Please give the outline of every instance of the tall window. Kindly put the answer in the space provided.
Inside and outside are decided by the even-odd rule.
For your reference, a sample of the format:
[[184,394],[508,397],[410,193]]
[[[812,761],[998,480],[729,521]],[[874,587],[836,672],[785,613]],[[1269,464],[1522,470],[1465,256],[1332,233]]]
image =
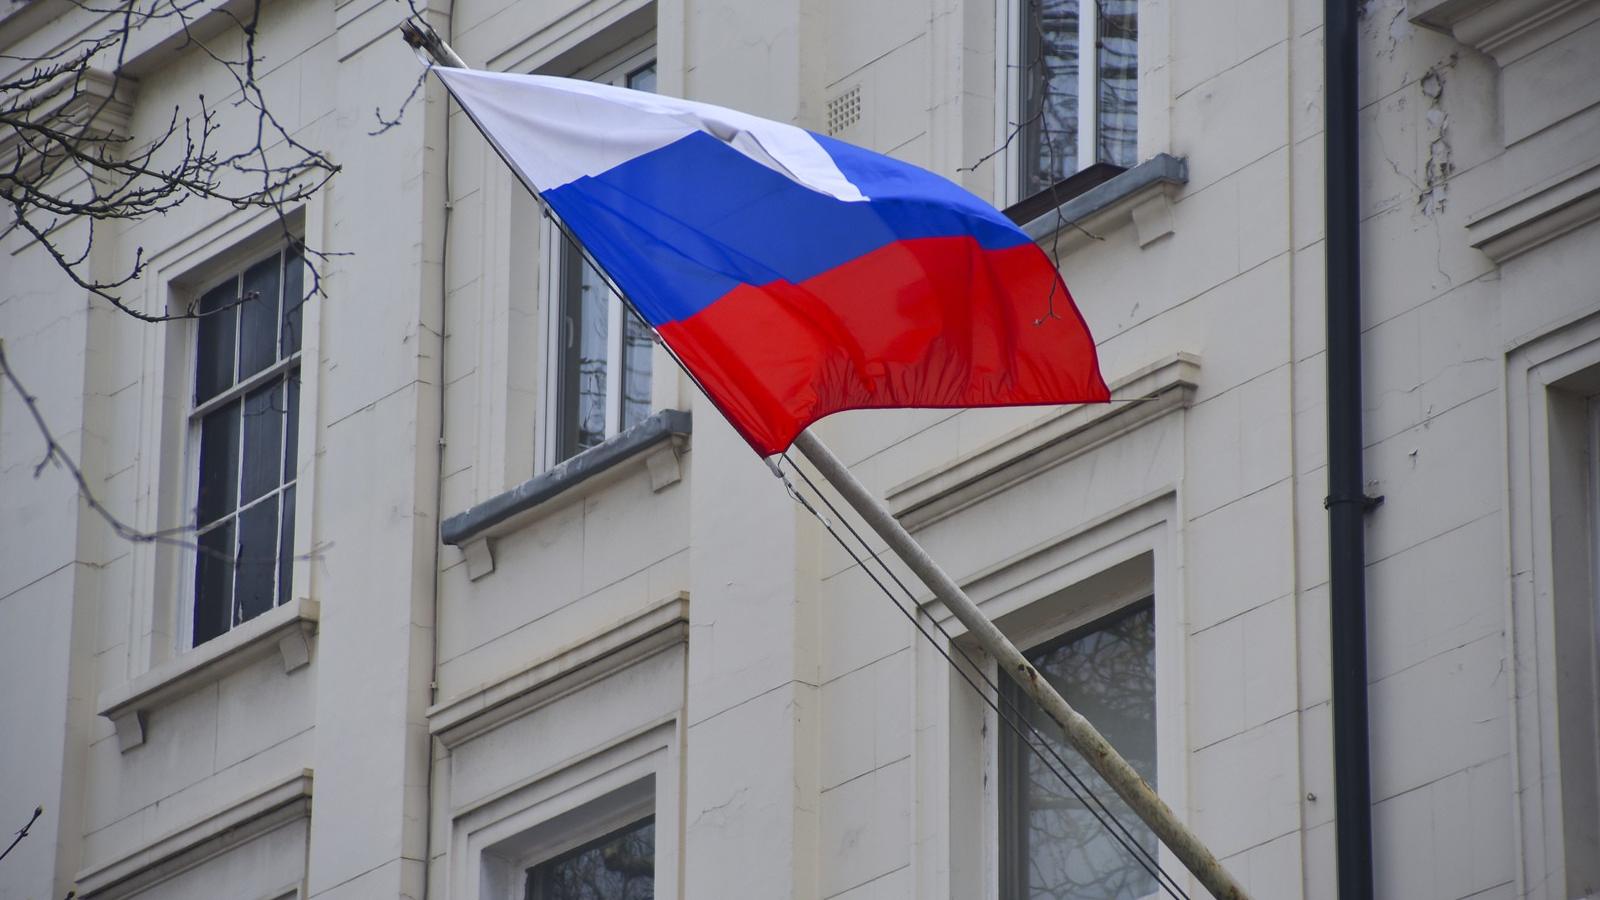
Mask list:
[[[562,460],[591,447],[646,418],[650,413],[652,338],[649,328],[633,314],[571,242],[561,237],[558,315],[553,329],[555,370],[554,460]],[[595,79],[653,93],[656,83],[656,66],[648,51],[600,73]]]
[[526,900],[651,900],[654,896],[654,862],[655,840],[654,817],[629,825],[603,837],[534,866],[527,871]]
[[[1001,728],[1001,900],[1135,900],[1157,892],[1158,885],[1127,849],[1118,844],[1092,814],[1010,729]],[[1152,601],[1147,599],[1027,652],[1028,659],[1072,705],[1093,723],[1153,787],[1156,782],[1154,622]],[[1152,855],[1157,851],[1155,836],[1088,765],[1060,739],[1057,726],[1009,681],[1003,686],[1013,707],[1025,711],[1036,729]]]
[[1081,170],[1100,162],[1127,169],[1137,162],[1137,0],[1018,0],[1022,5],[1020,45],[1020,200],[1039,194]]
[[296,249],[283,248],[234,273],[203,294],[199,306],[193,403],[190,415],[191,446],[199,446],[194,515],[198,528],[190,643],[201,644],[289,599],[293,539],[304,261]]

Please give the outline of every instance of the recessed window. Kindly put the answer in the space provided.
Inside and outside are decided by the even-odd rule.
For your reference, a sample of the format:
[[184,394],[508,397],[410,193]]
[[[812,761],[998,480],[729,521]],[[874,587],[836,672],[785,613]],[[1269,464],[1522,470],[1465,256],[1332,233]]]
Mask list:
[[[1008,728],[1000,729],[1001,899],[1009,900],[1135,900],[1155,893],[1159,886],[1135,857],[1112,837],[1087,806]],[[1091,721],[1153,787],[1156,783],[1154,603],[1149,598],[1026,652],[1029,660],[1074,707]],[[1086,762],[1061,739],[1058,727],[1007,679],[1002,689],[1014,709],[1024,710],[1043,740],[1063,758],[1152,855],[1157,851],[1156,837]]]
[[1028,0],[1021,5],[1018,123],[1020,201],[1055,188],[1057,184],[1096,164],[1125,169],[1137,163],[1137,0]]
[[[553,403],[553,463],[569,458],[644,420],[650,414],[653,340],[649,329],[624,303],[583,256],[581,250],[563,237],[559,241],[559,296],[552,330],[555,389]],[[656,64],[649,50],[598,73],[592,80],[653,92],[656,85]]]
[[297,249],[284,247],[215,282],[200,298],[196,333],[194,392],[189,418],[192,447],[196,448],[194,519],[197,526],[190,645],[199,645],[289,599],[294,522],[304,262]]
[[633,823],[595,840],[534,866],[527,871],[526,900],[651,900],[654,896],[655,827],[653,816]]

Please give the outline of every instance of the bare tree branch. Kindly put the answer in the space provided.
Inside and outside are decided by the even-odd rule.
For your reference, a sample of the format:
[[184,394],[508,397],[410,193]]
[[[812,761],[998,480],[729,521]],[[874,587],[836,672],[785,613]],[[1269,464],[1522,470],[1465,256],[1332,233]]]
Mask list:
[[43,814],[43,806],[36,806],[28,822],[16,833],[14,838],[4,851],[0,853],[0,860],[4,859],[28,834],[32,826]]

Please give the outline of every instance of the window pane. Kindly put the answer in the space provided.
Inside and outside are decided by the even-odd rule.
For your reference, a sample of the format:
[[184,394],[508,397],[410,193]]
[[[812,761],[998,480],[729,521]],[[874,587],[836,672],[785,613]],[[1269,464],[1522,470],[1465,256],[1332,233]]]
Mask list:
[[1027,197],[1051,188],[1056,182],[1077,171],[1079,38],[1079,0],[1039,0],[1025,5],[1022,42],[1021,96],[1022,196]]
[[1100,57],[1098,81],[1100,129],[1097,141],[1099,160],[1127,168],[1137,164],[1137,39],[1136,0],[1099,0]]
[[241,511],[238,520],[239,543],[238,541],[235,594],[237,599],[238,619],[236,623],[246,621],[272,608],[276,596],[275,577],[278,567],[277,546],[278,536],[278,503],[275,497]]
[[[1010,825],[1005,850],[1010,869],[1004,894],[1009,900],[1133,900],[1155,892],[1159,887],[1129,851],[1116,842],[1092,814],[1008,728],[1003,733],[1003,824]],[[1030,660],[1078,711],[1094,723],[1153,787],[1156,783],[1154,630],[1152,606],[1147,602],[1028,654]],[[1157,850],[1154,835],[1075,751],[1061,739],[1054,724],[1017,690],[1008,686],[1008,696],[1093,792],[1152,854]]]
[[240,306],[239,377],[242,379],[271,365],[276,359],[279,325],[279,311],[280,257],[276,255],[247,269],[243,281],[243,299]]
[[237,280],[231,280],[211,290],[202,297],[199,307],[195,401],[199,404],[232,385],[235,347],[236,309],[230,305],[237,299],[238,291]]
[[237,506],[237,494],[240,403],[234,401],[204,417],[201,424],[201,440],[196,515],[198,527],[203,527],[232,512]]
[[304,301],[304,272],[305,266],[302,253],[297,249],[290,249],[285,256],[284,269],[284,283],[282,304],[283,310],[280,354],[282,359],[291,356],[300,349]]
[[650,329],[631,310],[624,313],[625,326],[623,352],[621,427],[625,429],[642,421],[649,416],[651,407],[651,374],[653,341]]
[[276,381],[270,385],[252,392],[245,397],[243,411],[243,462],[241,484],[240,504],[244,505],[274,489],[280,484],[282,449],[281,443],[284,415],[283,383]]
[[627,87],[633,89],[652,93],[656,92],[656,84],[657,80],[656,63],[652,61],[641,68],[629,74],[627,78]]
[[298,369],[289,373],[286,380],[287,399],[286,403],[284,452],[282,477],[285,484],[294,481],[297,475],[298,427],[300,385]]
[[533,868],[528,873],[527,900],[650,900],[653,896],[654,844],[653,818],[628,827]]
[[228,631],[232,618],[233,522],[230,521],[199,536],[196,554],[195,595],[193,622],[193,645],[198,645]]
[[291,596],[293,562],[294,556],[295,486],[289,486],[282,494],[282,512],[280,518],[280,538],[278,554],[278,597],[277,601],[280,605],[287,602]]
[[563,300],[560,391],[563,413],[560,432],[563,457],[570,456],[604,441],[609,290],[599,275],[569,244],[564,260],[566,271],[577,275],[568,279]]

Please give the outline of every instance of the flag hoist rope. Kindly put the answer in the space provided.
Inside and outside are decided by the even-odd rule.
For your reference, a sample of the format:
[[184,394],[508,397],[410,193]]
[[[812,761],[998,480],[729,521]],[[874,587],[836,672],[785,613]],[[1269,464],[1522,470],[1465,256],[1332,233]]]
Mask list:
[[[1217,900],[1247,900],[1248,895],[1193,832],[1175,814],[1139,774],[1087,719],[1080,715],[1026,659],[1022,652],[988,619],[952,577],[915,540],[884,505],[864,487],[830,449],[808,430],[801,433],[793,443],[818,472],[933,592],[1001,668],[1059,726],[1064,737]],[[401,30],[410,45],[429,54],[437,65],[467,69],[463,60],[431,29],[408,20]],[[589,258],[599,273],[605,271]]]

